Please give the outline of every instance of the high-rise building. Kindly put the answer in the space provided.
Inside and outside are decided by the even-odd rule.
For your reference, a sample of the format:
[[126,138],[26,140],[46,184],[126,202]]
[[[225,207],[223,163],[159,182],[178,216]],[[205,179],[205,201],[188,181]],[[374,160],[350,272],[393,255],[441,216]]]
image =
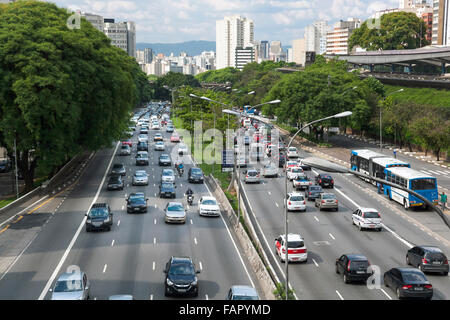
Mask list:
[[449,30],[450,12],[449,7],[450,9],[450,0],[433,0],[433,16],[432,39],[432,45],[450,45],[450,34]]
[[424,20],[426,27],[426,32],[425,37],[428,42],[431,43],[432,39],[433,18],[433,13],[425,13],[422,15],[422,19]]
[[261,43],[261,47],[260,58],[264,60],[270,59],[269,58],[270,46],[268,41],[264,40],[262,40]]
[[216,21],[216,68],[220,69],[228,67],[236,67],[236,48],[240,48],[253,47],[254,43],[254,26],[253,21],[238,15],[226,17],[222,20]]
[[255,54],[253,46],[249,46],[251,47],[236,47],[235,58],[235,68],[242,70],[247,63],[250,63],[255,61]]
[[104,32],[111,40],[111,44],[122,49],[128,53],[128,44],[127,27],[127,23],[116,23],[114,19],[104,18]]
[[306,42],[306,51],[313,51],[318,52],[319,50],[320,42],[320,38],[318,33],[318,29],[313,25],[308,25],[307,27],[306,25],[304,37]]
[[94,14],[92,14],[84,12],[79,12],[81,15],[83,17],[89,22],[97,29],[102,32],[104,32],[104,19],[102,16]]
[[135,22],[129,21],[123,23],[126,24],[127,30],[127,49],[128,55],[132,57],[136,57],[136,26]]
[[350,18],[346,21],[342,20],[334,25],[334,30],[327,32],[327,47],[326,54],[346,55],[349,53],[348,46],[348,41],[351,35],[355,29],[361,27],[361,19],[354,18]]
[[293,62],[294,62],[293,57],[293,48],[288,48],[287,51],[287,57],[286,62],[290,63]]
[[293,40],[292,50],[293,48],[293,62],[300,65],[304,66],[305,65],[306,55],[306,41],[304,38],[300,39]]
[[316,21],[314,24],[318,32],[319,42],[319,50],[314,52],[319,54],[323,54],[326,52],[327,34],[331,29],[329,25],[328,27],[327,21]]
[[153,50],[150,48],[145,48],[144,51],[144,62],[147,63],[151,63],[153,60]]
[[144,50],[137,50],[136,53],[136,58],[137,62],[144,64],[146,63],[145,61],[145,57]]

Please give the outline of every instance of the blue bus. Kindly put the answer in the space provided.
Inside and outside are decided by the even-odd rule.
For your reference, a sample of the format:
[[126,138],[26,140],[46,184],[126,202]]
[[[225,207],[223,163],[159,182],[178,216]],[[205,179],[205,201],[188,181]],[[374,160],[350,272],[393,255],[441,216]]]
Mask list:
[[[385,180],[402,186],[416,192],[435,205],[438,205],[438,192],[437,181],[435,177],[429,176],[419,171],[405,167],[385,168]],[[418,207],[416,206],[428,207],[423,201],[407,192],[400,189],[384,185],[384,192],[391,200],[395,200],[401,204],[407,209],[411,207]]]
[[[378,178],[385,179],[385,169],[395,167],[405,167],[410,168],[410,164],[405,162],[388,156],[381,153],[376,152],[366,149],[361,149],[357,150],[352,150],[350,162],[351,162],[351,170],[363,173],[372,177],[376,177]],[[367,181],[370,181],[370,179],[363,179]],[[376,182],[371,182],[376,186]]]

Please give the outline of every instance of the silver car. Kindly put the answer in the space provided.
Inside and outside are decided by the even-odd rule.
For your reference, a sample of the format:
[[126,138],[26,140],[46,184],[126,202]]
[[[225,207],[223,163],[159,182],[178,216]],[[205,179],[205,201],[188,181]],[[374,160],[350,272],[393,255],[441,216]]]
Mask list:
[[245,175],[244,180],[245,183],[261,183],[260,176],[260,175],[258,171],[254,169],[250,169],[250,170],[244,172]]
[[160,141],[156,142],[154,149],[156,151],[165,151],[165,146],[164,142]]
[[338,201],[334,193],[321,193],[318,198],[315,199],[315,206],[319,208],[320,212],[323,209],[335,209],[335,211],[338,211]]
[[49,290],[52,292],[51,300],[85,300],[89,299],[90,285],[88,278],[84,272],[76,271],[78,272],[66,273],[61,274],[55,284],[54,288]]
[[146,171],[142,170],[137,170],[134,174],[133,176],[132,183],[133,186],[138,185],[148,185],[148,175]]
[[166,205],[165,212],[165,222],[168,223],[185,223],[186,221],[186,212],[181,202],[170,202]]
[[120,151],[120,156],[126,156],[131,155],[131,150],[130,146],[126,145],[122,145]]
[[235,285],[230,288],[226,300],[259,300],[259,297],[257,292],[253,287],[241,285]]
[[266,177],[277,177],[278,175],[278,169],[275,165],[271,164],[268,164],[264,166],[263,172],[263,176]]
[[173,170],[171,169],[163,169],[161,176],[161,181],[164,182],[169,182],[174,183],[175,181],[175,174]]

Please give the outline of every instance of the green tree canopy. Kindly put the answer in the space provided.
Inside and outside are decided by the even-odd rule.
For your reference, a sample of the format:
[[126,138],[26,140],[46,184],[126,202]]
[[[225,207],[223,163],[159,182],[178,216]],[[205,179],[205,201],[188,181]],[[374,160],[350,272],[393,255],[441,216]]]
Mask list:
[[351,51],[354,46],[359,46],[368,50],[384,50],[413,49],[418,48],[429,44],[425,38],[426,32],[426,27],[425,22],[413,13],[407,12],[395,12],[382,15],[379,29],[374,19],[370,19],[364,22],[361,27],[354,30],[349,40],[349,48]]

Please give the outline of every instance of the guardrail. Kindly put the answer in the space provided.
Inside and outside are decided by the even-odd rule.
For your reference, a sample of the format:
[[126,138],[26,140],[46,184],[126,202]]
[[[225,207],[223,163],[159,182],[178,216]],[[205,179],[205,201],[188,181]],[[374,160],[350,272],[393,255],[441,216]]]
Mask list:
[[[253,245],[250,238],[240,223],[235,212],[221,188],[220,185],[213,176],[210,175],[205,177],[205,181],[208,186],[220,203],[222,208],[223,216],[231,227],[237,237],[246,257],[249,261],[253,271],[257,276],[258,282],[263,291],[264,296],[263,299],[268,300],[276,300],[273,292],[276,288],[274,283],[278,280],[274,280],[270,271],[271,267],[267,262],[263,262],[260,256]],[[246,218],[246,225],[249,227],[252,239],[260,247],[259,239],[257,239],[250,221]],[[248,215],[245,211],[244,218]],[[269,268],[265,268],[268,264]],[[274,279],[277,279],[276,274]]]

